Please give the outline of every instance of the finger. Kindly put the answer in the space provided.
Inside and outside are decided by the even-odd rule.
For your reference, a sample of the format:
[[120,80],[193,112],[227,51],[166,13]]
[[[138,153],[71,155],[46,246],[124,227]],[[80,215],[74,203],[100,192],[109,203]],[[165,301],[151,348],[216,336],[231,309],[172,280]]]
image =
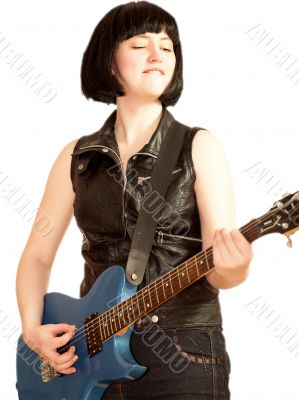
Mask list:
[[76,372],[76,368],[72,367],[68,368],[64,370],[60,371],[60,373],[67,374],[72,374]]
[[225,261],[222,249],[221,237],[218,229],[217,231],[216,229],[215,233],[213,245],[213,262],[215,266],[220,266],[224,265]]
[[219,265],[221,262],[221,256],[219,252],[217,241],[218,235],[218,230],[215,230],[213,240],[212,246],[213,260],[213,264],[215,265]]
[[[47,353],[45,358],[48,363],[57,371],[63,369],[69,368],[78,358],[78,356],[74,354],[69,358],[67,360],[58,353],[56,351],[52,351]],[[69,363],[68,364],[68,365],[65,364]]]
[[77,361],[78,357],[77,355],[74,355],[71,360],[68,361],[63,363],[55,363],[55,367],[54,367],[57,371],[62,372],[64,370],[69,368],[73,366],[73,364]]
[[57,352],[48,350],[47,352],[42,353],[41,358],[46,361],[48,364],[54,368]]
[[226,229],[222,229],[224,230],[221,230],[221,235],[227,252],[231,258],[232,259],[236,259],[241,260],[243,256],[243,252],[236,246],[235,240],[230,231],[229,233]]
[[57,348],[62,346],[69,342],[70,339],[74,336],[75,332],[76,331],[69,331],[71,332],[64,333],[62,336],[56,337],[53,339],[53,343],[56,347]]
[[240,253],[245,254],[243,253],[250,251],[248,252],[252,253],[251,245],[240,231],[236,229],[234,229],[231,231],[231,235],[234,241],[235,245],[238,249]]
[[215,260],[215,264],[221,265],[225,265],[230,258],[230,254],[229,254],[225,244],[224,240],[220,231],[218,229],[215,236],[215,254],[216,258]]
[[224,261],[228,264],[235,265],[240,265],[245,263],[247,264],[253,257],[250,243],[246,241],[246,240],[243,236],[239,231],[235,229],[228,233],[223,233],[222,231],[222,236],[226,246],[226,248],[231,257],[231,258]]
[[73,358],[75,354],[75,350],[74,346],[70,346],[72,347],[66,352],[62,354],[57,353],[57,356],[55,362],[59,364],[66,362],[67,362]]
[[77,328],[75,327],[77,326],[64,323],[60,323],[62,324],[49,324],[49,328],[51,329],[51,332],[55,333],[55,334],[68,332],[73,331]]

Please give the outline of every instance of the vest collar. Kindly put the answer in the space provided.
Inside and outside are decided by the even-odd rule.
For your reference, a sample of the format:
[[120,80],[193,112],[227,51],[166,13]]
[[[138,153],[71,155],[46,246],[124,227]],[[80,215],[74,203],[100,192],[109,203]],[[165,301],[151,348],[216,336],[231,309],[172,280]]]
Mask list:
[[[83,137],[78,150],[82,149],[87,146],[91,149],[93,145],[94,147],[101,146],[109,148],[115,153],[119,156],[119,151],[115,136],[114,127],[114,122],[115,124],[117,110],[115,109],[106,120],[103,125],[101,129],[93,134]],[[174,120],[173,115],[168,111],[166,107],[163,107],[162,111],[162,115],[160,119],[159,123],[156,129],[150,139],[148,143],[143,146],[136,154],[145,153],[156,157],[159,153],[161,145],[171,124]]]

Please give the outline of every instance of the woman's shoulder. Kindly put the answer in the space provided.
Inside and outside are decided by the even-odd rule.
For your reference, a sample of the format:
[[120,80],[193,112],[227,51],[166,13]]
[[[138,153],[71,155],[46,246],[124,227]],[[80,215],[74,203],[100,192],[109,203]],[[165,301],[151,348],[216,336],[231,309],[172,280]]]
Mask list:
[[65,167],[70,167],[71,162],[72,154],[74,151],[79,139],[78,138],[72,140],[68,142],[61,148],[55,161],[53,166],[57,166],[59,168],[65,169]]
[[204,128],[198,128],[195,132],[192,143],[192,150],[193,154],[198,153],[196,154],[201,153],[219,151],[223,151],[223,147],[221,142],[218,138],[216,134],[215,134],[209,130]]
[[69,141],[63,145],[63,146],[60,150],[60,156],[66,156],[71,155],[76,147],[77,144],[79,140],[79,138],[75,138],[77,139],[71,139],[73,140]]
[[224,171],[228,170],[228,162],[226,154],[224,147],[222,143],[215,133],[208,130],[199,129],[194,136],[192,144],[192,158],[195,169],[197,173],[204,171],[210,172],[213,170],[220,171],[220,170]]
[[77,139],[74,139],[67,143],[64,148],[66,152],[71,152],[71,154],[74,150],[79,140],[79,138],[75,138]]

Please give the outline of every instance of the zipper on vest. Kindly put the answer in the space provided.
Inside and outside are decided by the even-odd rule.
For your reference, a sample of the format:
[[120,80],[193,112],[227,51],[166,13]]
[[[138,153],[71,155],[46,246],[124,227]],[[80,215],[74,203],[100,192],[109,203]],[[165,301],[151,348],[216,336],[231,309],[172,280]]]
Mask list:
[[159,244],[163,243],[163,232],[159,231],[157,231],[158,235],[158,237],[157,241]]
[[[148,155],[154,158],[155,158],[159,157],[151,153],[145,152],[138,152],[134,155],[140,154],[138,155]],[[134,156],[133,154],[132,156]]]
[[127,171],[128,163],[129,159],[128,158],[124,173],[123,172],[123,167],[121,163],[121,168],[122,178],[124,179],[122,197],[122,207],[124,220],[125,224],[125,228],[124,237],[126,236],[127,232],[127,214],[125,206],[126,204],[125,200],[127,181]]
[[117,157],[121,165],[121,160],[119,156],[114,150],[109,147],[101,145],[89,145],[87,146],[79,147],[79,150],[90,148],[99,147],[103,149],[106,149],[106,151],[110,151],[114,153]]
[[151,178],[151,176],[144,177],[140,176],[137,178],[137,184],[139,185],[143,185],[143,181]]
[[[151,176],[144,176],[146,177],[140,176],[136,179],[138,179],[137,184],[139,185],[143,185],[143,181],[151,178],[153,176],[149,175]],[[173,171],[172,170],[172,174],[174,174],[182,170],[182,168],[178,168],[180,169],[177,169]],[[137,153],[140,154],[142,153]]]
[[166,237],[177,238],[194,241],[197,241],[202,242],[202,239],[201,239],[179,235],[170,234],[163,232],[159,230],[157,230],[155,231],[159,234],[158,235],[157,243],[162,244],[164,240],[164,236]]

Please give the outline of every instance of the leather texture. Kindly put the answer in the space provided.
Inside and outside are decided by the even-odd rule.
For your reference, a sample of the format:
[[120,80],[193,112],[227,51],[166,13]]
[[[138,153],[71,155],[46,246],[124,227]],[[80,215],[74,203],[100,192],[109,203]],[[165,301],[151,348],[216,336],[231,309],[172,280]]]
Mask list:
[[[114,124],[117,110],[112,112],[99,131],[80,137],[73,151],[70,175],[75,195],[74,206],[74,217],[83,237],[81,252],[84,259],[84,277],[80,287],[80,298],[86,294],[102,271],[112,265],[121,265],[125,268],[138,215],[144,198],[149,202],[155,201],[156,194],[151,191],[151,175],[161,144],[174,117],[164,106],[157,128],[148,143],[128,160],[125,173],[127,178],[124,182],[120,156],[114,132]],[[146,285],[202,250],[201,239],[200,220],[194,188],[195,173],[191,155],[192,140],[196,132],[202,128],[186,126],[187,131],[182,149],[165,195],[165,205],[154,214],[158,221],[152,249],[141,287]],[[163,327],[185,327],[222,325],[221,311],[218,297],[219,291],[210,285],[207,279],[203,277],[150,314],[158,317],[157,324]]]

